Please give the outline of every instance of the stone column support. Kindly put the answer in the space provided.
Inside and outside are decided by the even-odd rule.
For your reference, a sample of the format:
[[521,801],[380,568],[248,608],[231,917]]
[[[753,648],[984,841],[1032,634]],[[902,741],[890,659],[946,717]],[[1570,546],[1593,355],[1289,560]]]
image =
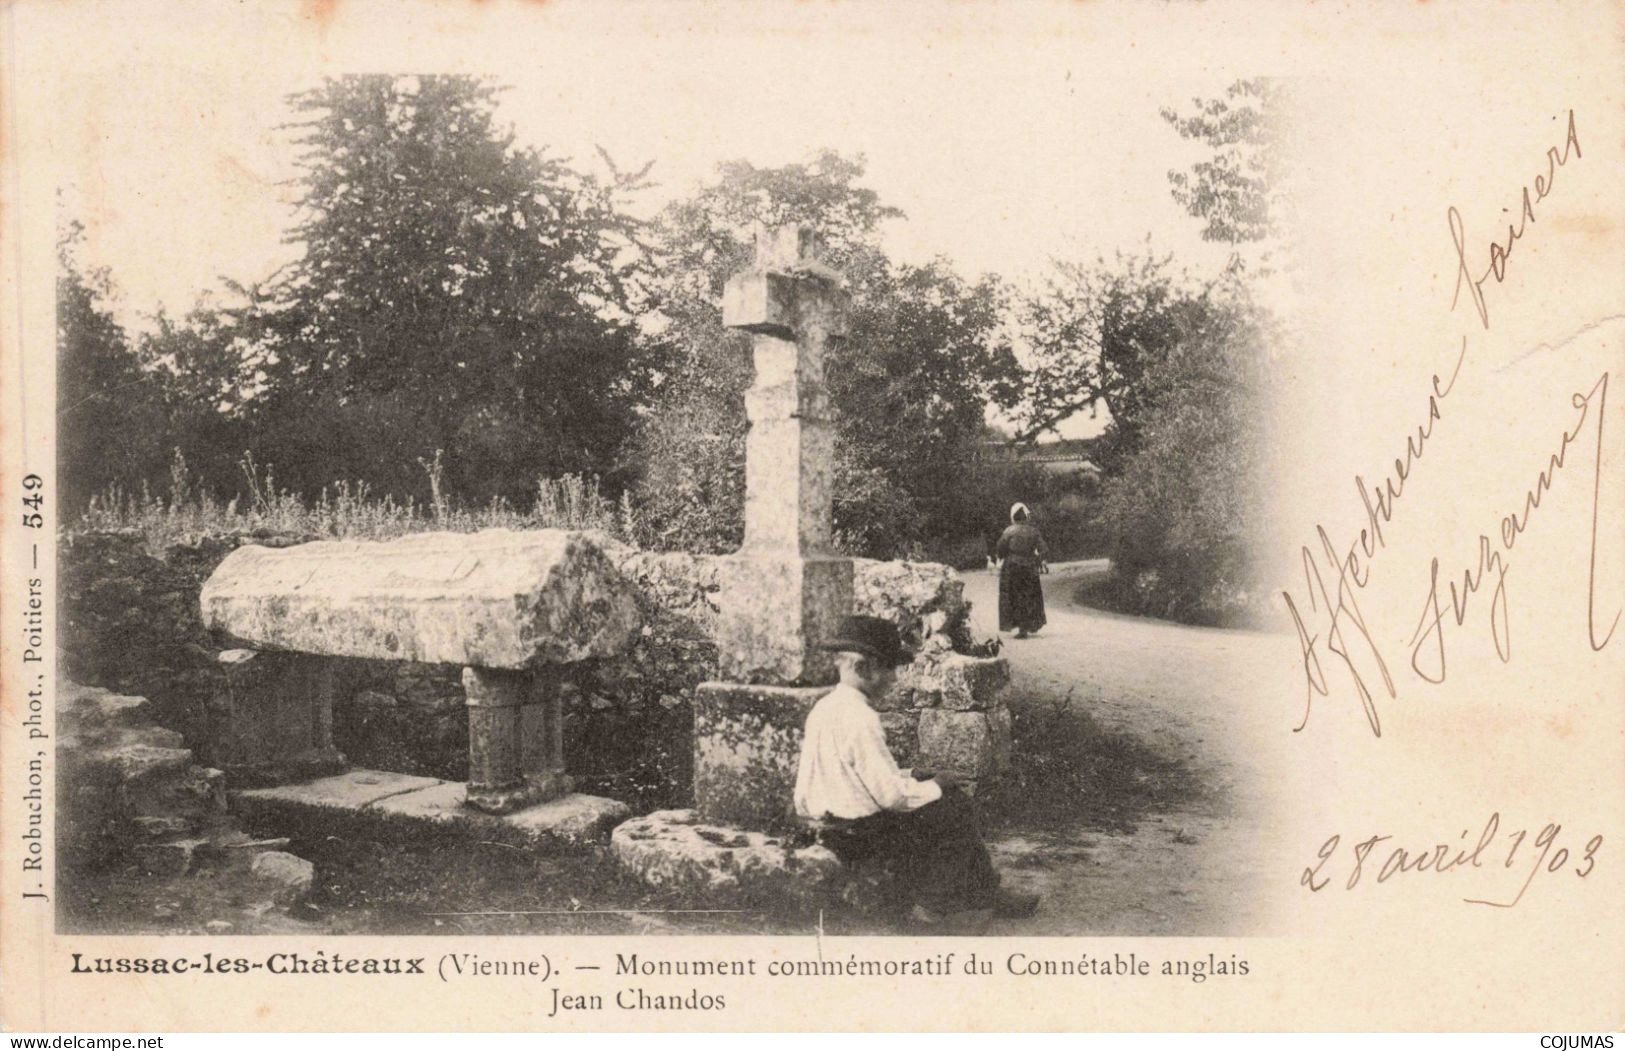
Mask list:
[[462,670],[469,720],[469,770],[466,800],[471,807],[490,813],[505,813],[568,793],[571,786],[563,768],[562,715],[556,669],[531,672],[471,667]]
[[565,771],[563,732],[563,709],[560,689],[561,669],[549,665],[531,673],[526,702],[521,708],[521,766],[528,782],[537,792],[540,799],[551,799],[569,793],[573,786]]
[[221,652],[216,658],[223,682],[210,701],[209,761],[222,766],[237,786],[279,784],[342,771],[347,763],[333,744],[334,661],[303,653],[265,652],[240,648]]

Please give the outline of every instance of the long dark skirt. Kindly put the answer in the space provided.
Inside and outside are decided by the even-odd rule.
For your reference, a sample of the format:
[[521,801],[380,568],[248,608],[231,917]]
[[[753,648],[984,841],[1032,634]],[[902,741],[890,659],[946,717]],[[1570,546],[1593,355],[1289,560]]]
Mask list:
[[941,799],[909,812],[882,812],[826,832],[825,842],[847,865],[872,859],[885,861],[892,866],[904,895],[912,902],[944,913],[993,907],[1000,880],[981,837],[972,802],[959,789],[947,789]]
[[999,588],[999,630],[1004,631],[1022,630],[1034,633],[1046,624],[1043,594],[1037,567],[1008,558],[1001,568]]

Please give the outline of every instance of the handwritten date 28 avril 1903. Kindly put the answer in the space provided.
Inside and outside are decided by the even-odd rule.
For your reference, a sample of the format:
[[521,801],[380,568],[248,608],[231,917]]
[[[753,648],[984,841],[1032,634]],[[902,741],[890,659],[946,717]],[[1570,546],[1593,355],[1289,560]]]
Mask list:
[[[1469,357],[1469,336],[1464,333],[1446,368],[1432,375],[1420,424],[1405,436],[1403,454],[1377,485],[1355,476],[1365,521],[1353,542],[1338,546],[1323,525],[1316,525],[1314,543],[1300,548],[1305,601],[1282,592],[1298,636],[1305,689],[1301,731],[1308,723],[1315,698],[1330,695],[1332,673],[1346,673],[1374,736],[1383,736],[1377,693],[1397,698],[1396,684],[1374,627],[1360,608],[1359,595],[1368,582],[1372,562],[1388,544],[1384,531],[1393,521],[1415,467],[1430,446]],[[1501,662],[1512,658],[1511,606],[1507,581],[1511,554],[1561,474],[1583,456],[1589,459],[1590,524],[1585,602],[1588,644],[1597,653],[1610,643],[1621,615],[1613,597],[1598,597],[1596,576],[1603,434],[1610,375],[1605,370],[1578,390],[1564,392],[1573,411],[1568,423],[1529,468],[1533,483],[1508,501],[1506,514],[1471,542],[1473,552],[1458,570],[1442,570],[1440,557],[1430,559],[1423,602],[1408,643],[1411,670],[1428,684],[1446,681],[1449,634],[1473,616],[1484,620]],[[1604,836],[1594,834],[1582,842],[1551,822],[1531,837],[1528,828],[1502,833],[1499,813],[1492,814],[1475,841],[1464,828],[1457,842],[1408,849],[1382,833],[1347,842],[1341,834],[1327,837],[1299,878],[1300,885],[1315,893],[1338,881],[1344,891],[1423,873],[1437,875],[1486,869],[1509,872],[1506,885],[1463,898],[1470,903],[1505,908],[1517,905],[1538,877],[1586,879],[1594,867]],[[1481,329],[1491,329],[1490,288],[1503,282],[1516,247],[1537,221],[1536,207],[1554,192],[1559,170],[1583,157],[1574,112],[1569,110],[1563,142],[1546,150],[1544,170],[1522,189],[1520,206],[1502,237],[1489,241],[1486,258],[1471,245],[1463,218],[1453,205],[1445,215],[1457,266],[1451,310],[1469,301]],[[1582,333],[1625,318],[1617,316],[1587,325]]]
[[[1299,640],[1306,698],[1298,731],[1307,725],[1315,697],[1330,695],[1332,673],[1341,668],[1348,675],[1374,736],[1383,734],[1376,692],[1397,698],[1395,681],[1374,628],[1360,608],[1359,595],[1368,582],[1372,562],[1387,544],[1384,529],[1392,523],[1416,464],[1428,449],[1469,356],[1469,339],[1464,333],[1445,377],[1432,375],[1423,421],[1405,438],[1403,458],[1395,457],[1392,472],[1375,485],[1354,477],[1366,522],[1352,542],[1338,545],[1320,524],[1313,544],[1300,548],[1305,600],[1282,592]],[[1427,588],[1409,643],[1411,669],[1424,680],[1437,685],[1446,678],[1448,634],[1476,614],[1486,621],[1500,660],[1511,661],[1512,645],[1508,584],[1509,557],[1561,473],[1583,454],[1589,454],[1591,518],[1586,609],[1591,650],[1600,652],[1611,639],[1621,613],[1597,595],[1596,570],[1603,428],[1610,375],[1604,371],[1582,391],[1565,392],[1574,414],[1542,459],[1530,463],[1533,484],[1508,502],[1508,511],[1493,528],[1472,540],[1474,554],[1456,571],[1442,569],[1440,558],[1433,557],[1425,580]],[[1572,109],[1563,142],[1546,150],[1546,169],[1524,187],[1515,223],[1508,224],[1504,238],[1489,242],[1486,263],[1480,270],[1457,208],[1449,207],[1446,218],[1458,265],[1452,310],[1469,301],[1483,330],[1492,326],[1488,284],[1503,282],[1515,249],[1536,222],[1536,206],[1552,194],[1560,170],[1583,156]]]
[[1572,871],[1572,876],[1583,880],[1592,873],[1604,836],[1595,834],[1581,843],[1575,837],[1566,837],[1562,825],[1548,822],[1531,840],[1529,828],[1502,830],[1499,812],[1491,814],[1474,841],[1465,828],[1456,842],[1425,845],[1415,849],[1395,844],[1393,836],[1378,834],[1346,842],[1340,834],[1328,837],[1316,853],[1317,860],[1303,869],[1298,883],[1316,893],[1338,880],[1342,890],[1353,891],[1363,882],[1379,885],[1400,877],[1423,878],[1457,872],[1486,871],[1490,873],[1512,873],[1499,881],[1506,885],[1476,892],[1485,896],[1463,898],[1469,903],[1510,909],[1520,902],[1536,878],[1562,878]]

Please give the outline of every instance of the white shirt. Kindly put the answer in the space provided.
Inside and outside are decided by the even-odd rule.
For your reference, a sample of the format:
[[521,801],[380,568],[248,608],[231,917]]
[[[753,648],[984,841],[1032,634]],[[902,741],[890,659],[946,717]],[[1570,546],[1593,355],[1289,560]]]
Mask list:
[[817,702],[807,717],[794,794],[795,811],[803,817],[856,819],[884,810],[911,811],[942,797],[940,787],[935,781],[915,781],[907,770],[900,769],[887,746],[878,714],[871,709],[863,693],[843,683]]

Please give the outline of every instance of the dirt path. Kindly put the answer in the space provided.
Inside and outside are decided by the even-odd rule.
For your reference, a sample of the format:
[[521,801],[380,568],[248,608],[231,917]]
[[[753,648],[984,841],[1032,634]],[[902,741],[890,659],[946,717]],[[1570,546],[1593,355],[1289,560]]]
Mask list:
[[[1112,831],[1080,824],[1033,833],[1005,833],[992,841],[995,857],[1011,884],[1042,892],[1045,904],[1035,919],[1000,924],[990,934],[1208,935],[1265,933],[1269,908],[1262,894],[1262,859],[1272,853],[1269,788],[1263,776],[1273,742],[1281,737],[1280,712],[1265,711],[1255,669],[1278,664],[1285,639],[1256,633],[1196,628],[1091,610],[1074,605],[1070,597],[1082,578],[1107,570],[1104,561],[1059,566],[1044,579],[1049,626],[1030,640],[1003,636],[1012,671],[1011,695],[1015,704],[1051,703],[1068,695],[1105,730],[1126,735],[1162,757],[1182,764],[1198,787],[1195,797],[1164,812],[1143,814],[1130,831]],[[973,603],[972,623],[978,638],[996,633],[996,573],[966,572],[966,595]]]

